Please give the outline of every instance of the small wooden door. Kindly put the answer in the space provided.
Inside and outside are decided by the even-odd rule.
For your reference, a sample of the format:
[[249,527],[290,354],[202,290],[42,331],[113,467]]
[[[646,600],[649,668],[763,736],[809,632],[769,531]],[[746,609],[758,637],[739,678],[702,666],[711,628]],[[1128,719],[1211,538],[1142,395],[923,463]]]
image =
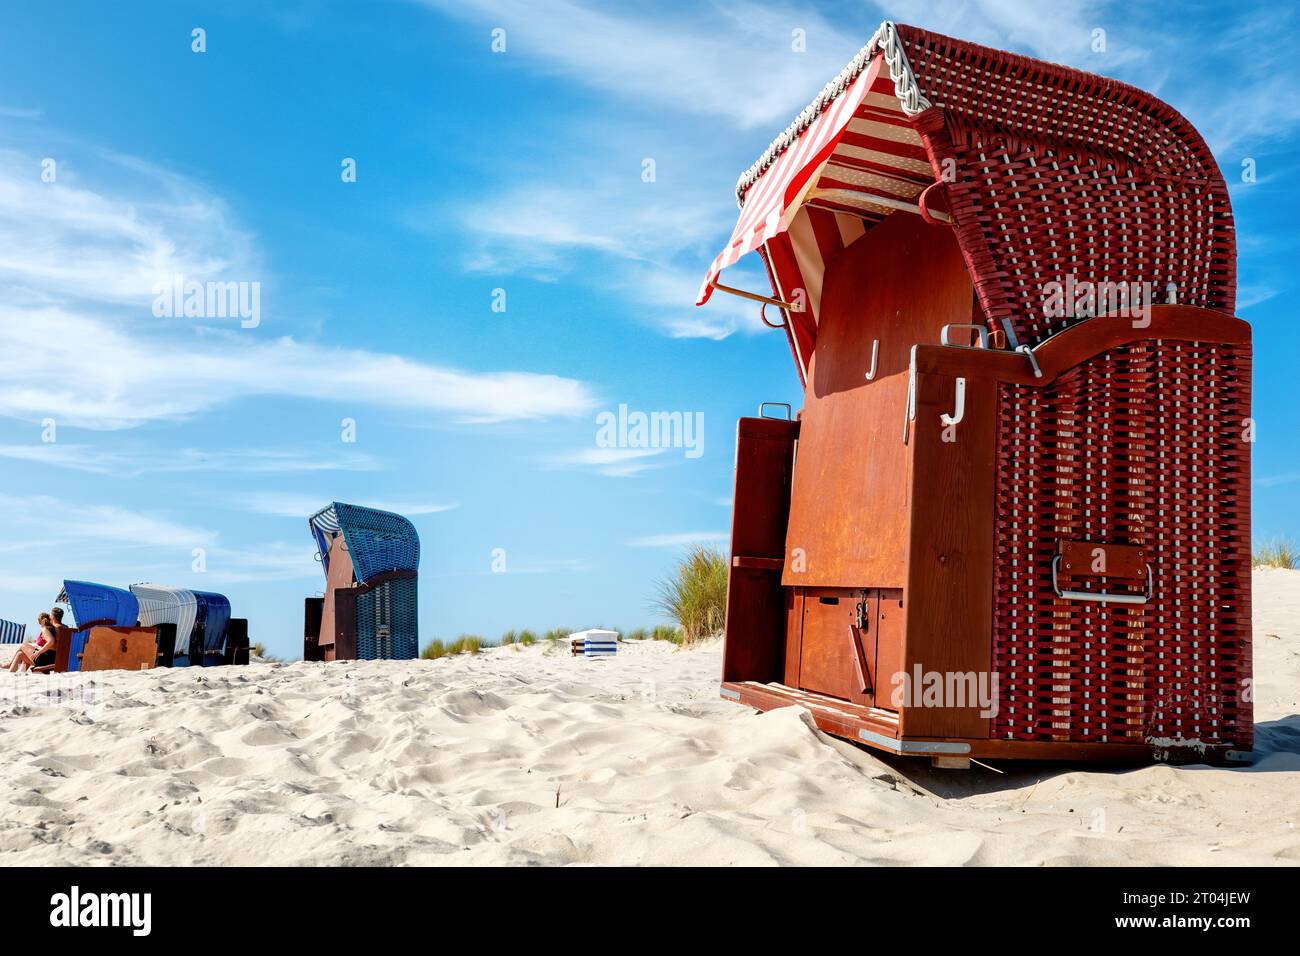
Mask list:
[[801,622],[799,684],[801,689],[864,705],[873,705],[875,695],[877,590],[872,589],[803,588],[803,610]]

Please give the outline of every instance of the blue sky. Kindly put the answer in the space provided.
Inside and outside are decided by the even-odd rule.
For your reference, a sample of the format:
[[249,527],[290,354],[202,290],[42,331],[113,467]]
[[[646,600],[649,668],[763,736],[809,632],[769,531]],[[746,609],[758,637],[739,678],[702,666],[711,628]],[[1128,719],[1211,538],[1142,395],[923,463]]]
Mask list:
[[[735,421],[765,400],[799,403],[799,387],[782,335],[764,330],[750,306],[718,295],[702,310],[692,305],[698,282],[734,223],[734,179],[887,17],[1092,70],[1149,88],[1186,114],[1206,137],[1231,183],[1239,233],[1239,313],[1255,326],[1255,534],[1300,538],[1295,339],[1287,328],[1296,291],[1296,179],[1300,81],[1290,53],[1300,31],[1286,4],[932,3],[618,5],[614,4],[428,2],[10,5],[0,16],[0,469],[0,617],[31,620],[68,576],[124,585],[145,579],[227,592],[257,639],[284,655],[300,654],[302,598],[322,586],[305,517],[331,499],[388,506],[412,516],[422,537],[422,637],[601,624],[630,628],[653,621],[652,592],[688,542],[726,537]],[[596,416],[618,408],[703,414],[703,454],[599,448]],[[259,283],[259,324],[154,315],[154,283],[178,273],[190,280]],[[734,283],[762,289],[761,267],[755,261],[728,272]],[[1090,50],[1093,29],[1107,30],[1106,53]],[[1243,159],[1254,160],[1258,181],[1240,184]],[[793,29],[806,31],[807,52],[791,51]],[[206,30],[206,52],[191,50],[193,28]],[[506,52],[492,52],[493,29],[505,29]],[[356,160],[356,182],[342,181],[343,159]],[[506,311],[493,311],[494,290],[505,290]]]

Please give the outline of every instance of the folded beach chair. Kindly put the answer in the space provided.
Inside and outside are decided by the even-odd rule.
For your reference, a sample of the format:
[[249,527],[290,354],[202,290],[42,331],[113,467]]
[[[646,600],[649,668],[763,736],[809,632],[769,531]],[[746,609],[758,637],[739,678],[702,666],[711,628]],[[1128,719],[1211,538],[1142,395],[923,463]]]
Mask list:
[[326,577],[326,590],[323,598],[308,598],[305,607],[304,660],[337,660],[414,659],[418,652],[418,588],[419,538],[412,523],[402,516],[370,508],[335,502],[317,512],[308,521]]
[[225,651],[228,626],[231,619],[231,606],[227,597],[217,593],[202,591],[194,591],[200,610],[195,652],[199,656],[191,658],[190,663],[200,663],[204,666],[217,666],[225,663]]
[[139,623],[143,626],[173,625],[174,629],[174,646],[170,648],[160,648],[159,663],[165,666],[187,666],[191,660],[191,647],[196,635],[200,606],[196,592],[175,586],[144,583],[131,585],[131,593],[136,597],[139,607]]
[[[1241,758],[1252,746],[1250,528],[1251,330],[1236,316],[1236,243],[1229,189],[1205,141],[1180,113],[1146,92],[1108,78],[888,22],[739,179],[736,229],[707,272],[698,303],[717,290],[756,298],[787,339],[804,394],[801,414],[740,419],[738,430],[722,695],[758,709],[805,706],[823,730],[893,752],[965,761],[971,758],[1224,761]],[[723,271],[752,251],[763,259],[771,295],[724,286]]]
[[69,606],[76,627],[65,634],[61,631],[56,662],[52,670],[73,672],[80,669],[81,657],[91,628],[96,625],[134,627],[139,621],[139,602],[130,591],[91,582],[65,580],[63,589],[54,602]]
[[616,631],[600,629],[589,629],[580,632],[576,632],[570,636],[571,652],[572,656],[583,656],[588,658],[614,656],[617,652],[617,641],[618,635]]

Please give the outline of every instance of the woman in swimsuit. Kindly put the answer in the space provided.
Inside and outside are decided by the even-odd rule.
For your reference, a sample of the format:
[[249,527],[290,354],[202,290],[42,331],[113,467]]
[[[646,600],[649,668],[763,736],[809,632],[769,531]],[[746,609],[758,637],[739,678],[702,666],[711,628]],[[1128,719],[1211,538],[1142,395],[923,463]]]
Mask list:
[[48,613],[41,613],[38,620],[41,630],[36,641],[23,644],[14,655],[9,665],[9,672],[20,673],[34,667],[41,667],[53,662],[55,658],[57,639],[57,633],[51,617]]

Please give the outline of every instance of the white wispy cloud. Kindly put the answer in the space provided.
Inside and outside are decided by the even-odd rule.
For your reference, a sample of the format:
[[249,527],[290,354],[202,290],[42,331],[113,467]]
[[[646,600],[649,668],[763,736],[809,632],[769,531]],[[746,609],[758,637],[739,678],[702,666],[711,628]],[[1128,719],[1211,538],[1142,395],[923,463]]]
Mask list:
[[272,449],[207,450],[188,448],[166,451],[114,447],[77,443],[35,443],[0,445],[0,458],[36,463],[94,474],[134,477],[152,473],[229,472],[265,474],[328,471],[374,471],[383,467],[378,459],[368,454],[331,448],[312,452]]
[[271,341],[250,335],[171,339],[134,333],[107,321],[55,307],[22,310],[0,307],[0,414],[35,422],[49,416],[59,423],[104,430],[130,428],[152,421],[181,419],[242,398],[295,398],[445,414],[464,422],[481,423],[578,415],[593,409],[596,400],[585,382],[554,375],[520,372],[471,372],[426,364],[396,354],[320,346],[283,338]]
[[[269,492],[257,492],[236,497],[232,502],[237,508],[259,514],[305,519],[327,504],[327,499],[319,495],[314,496],[302,494]],[[435,503],[411,501],[379,500],[364,498],[353,503],[403,515],[407,517],[445,512],[459,507],[458,503]]]
[[[613,177],[598,175],[580,189],[548,188],[511,191],[483,200],[462,211],[463,225],[476,240],[463,262],[468,272],[521,274],[545,280],[581,281],[616,296],[626,304],[627,315],[672,337],[721,340],[737,332],[762,332],[757,304],[719,294],[703,309],[693,305],[706,268],[718,250],[711,243],[731,228],[734,208],[725,191],[708,197],[696,186],[642,183],[635,176]],[[756,258],[730,270],[729,282],[764,293],[770,286]],[[607,264],[579,277],[568,273],[589,255]],[[683,156],[673,161],[678,167],[690,162]]]
[[554,456],[547,463],[552,467],[564,468],[568,467],[593,469],[600,474],[611,477],[631,477],[654,468],[662,467],[661,463],[651,460],[665,452],[667,448],[610,448],[592,447]]
[[264,330],[215,332],[195,328],[190,320],[154,320],[150,309],[155,281],[178,273],[199,282],[215,277],[255,281],[260,272],[251,238],[233,222],[223,202],[178,175],[130,157],[109,155],[108,164],[153,187],[147,198],[119,196],[76,184],[72,171],[62,171],[56,184],[41,182],[39,161],[11,153],[0,154],[0,414],[30,421],[51,417],[59,423],[104,430],[134,427],[151,421],[182,419],[243,398],[294,398],[435,413],[473,424],[583,414],[595,404],[589,386],[575,379],[531,372],[463,370],[424,362],[392,352],[322,346],[288,337],[269,338]]
[[[486,46],[488,31],[499,26],[507,30],[507,57],[518,57],[535,66],[637,106],[644,104],[726,121],[739,128],[761,127],[778,122],[783,126],[830,78],[826,63],[844,64],[865,41],[853,31],[832,25],[811,7],[736,1],[676,11],[629,6],[620,8],[566,0],[538,3],[527,0],[424,0],[425,4],[457,19],[483,26]],[[804,30],[806,52],[796,52],[793,31]]]
[[52,546],[73,543],[95,545],[104,544],[119,548],[165,548],[189,551],[194,548],[212,546],[217,540],[216,533],[204,528],[177,522],[162,514],[141,512],[114,505],[71,503],[49,496],[0,494],[0,508],[5,514],[15,542],[24,550],[35,553],[47,552]]
[[729,540],[729,534],[724,531],[694,531],[688,532],[658,534],[639,537],[631,539],[626,543],[631,547],[654,548],[668,548],[685,547],[697,544],[710,544]]
[[250,234],[236,224],[222,199],[184,178],[142,161],[101,151],[96,153],[113,184],[111,192],[85,185],[74,163],[56,161],[54,182],[43,181],[42,158],[9,150],[0,152],[0,280],[38,302],[43,295],[64,301],[75,297],[106,304],[150,304],[155,284],[179,273],[199,281],[224,275],[247,281],[265,278]]

